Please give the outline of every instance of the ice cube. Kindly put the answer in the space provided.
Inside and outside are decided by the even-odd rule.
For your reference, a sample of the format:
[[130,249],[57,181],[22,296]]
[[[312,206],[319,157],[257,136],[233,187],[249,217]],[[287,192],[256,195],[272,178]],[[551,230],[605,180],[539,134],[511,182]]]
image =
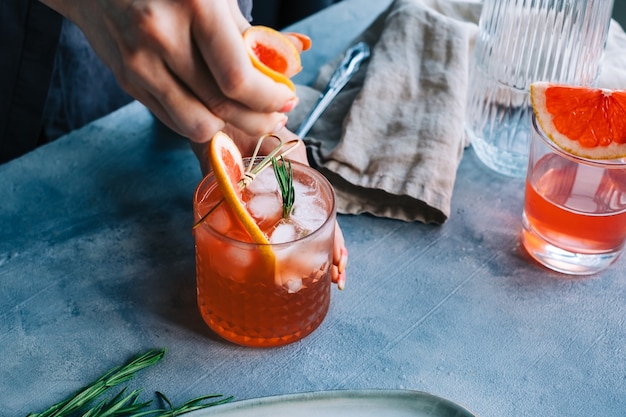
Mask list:
[[321,271],[326,274],[332,261],[332,254],[328,245],[316,245],[312,246],[308,244],[304,247],[298,244],[275,247],[276,271],[275,280],[276,286],[281,286],[293,290],[303,278],[315,276]]
[[282,261],[277,258],[277,262],[275,268],[275,274],[274,278],[276,286],[285,288],[290,293],[296,293],[303,287],[303,277],[298,270],[291,267],[291,261],[285,263],[285,256],[287,256],[290,252],[292,256],[298,256],[290,250],[282,252]]
[[250,266],[253,260],[253,254],[248,250],[244,249],[231,245],[227,245],[223,253],[223,259],[229,262],[231,270],[235,266],[242,268],[246,268]]
[[253,254],[249,251],[233,245],[224,245],[219,254],[216,254],[212,260],[213,266],[217,274],[234,280],[241,279],[246,275],[240,272],[240,271],[251,267],[254,260]]
[[283,220],[280,220],[274,229],[271,233],[270,239],[270,243],[275,244],[289,242],[294,240],[298,238],[298,231],[295,225],[292,222]]
[[230,216],[227,210],[227,202],[222,202],[215,208],[211,214],[207,217],[206,222],[215,230],[219,233],[224,234],[231,228],[231,221]]
[[273,170],[271,166],[258,173],[255,179],[248,184],[245,189],[245,193],[256,194],[275,193],[279,192],[278,184]]
[[312,274],[317,270],[324,270],[329,262],[329,252],[328,248],[320,247],[316,247],[303,253],[299,253],[297,258],[292,262],[291,267],[299,276],[308,276]]
[[281,219],[282,215],[282,201],[279,195],[272,193],[265,193],[252,196],[250,200],[247,201],[247,208],[252,217],[256,220],[259,225],[267,223],[267,224],[272,225]]
[[322,202],[316,198],[308,196],[300,195],[295,202],[290,217],[293,222],[297,223],[298,227],[305,231],[308,234],[316,230],[323,225],[327,217],[327,214]]
[[294,179],[293,184],[296,196],[297,199],[300,196],[312,196],[318,194],[318,186],[317,182],[309,178],[305,178],[305,182],[301,182],[299,179]]
[[295,276],[293,277],[283,278],[282,281],[282,286],[290,293],[296,293],[301,290],[303,286],[302,279],[303,278]]

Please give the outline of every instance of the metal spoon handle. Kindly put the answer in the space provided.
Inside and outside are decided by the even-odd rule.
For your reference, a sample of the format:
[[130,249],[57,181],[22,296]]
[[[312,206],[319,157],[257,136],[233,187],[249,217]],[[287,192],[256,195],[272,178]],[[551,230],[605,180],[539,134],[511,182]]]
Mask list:
[[331,77],[328,84],[309,113],[303,121],[296,132],[297,137],[303,138],[309,132],[313,125],[319,118],[326,109],[330,103],[358,70],[362,62],[369,58],[370,54],[370,50],[367,44],[363,42],[359,42],[347,50],[342,60]]

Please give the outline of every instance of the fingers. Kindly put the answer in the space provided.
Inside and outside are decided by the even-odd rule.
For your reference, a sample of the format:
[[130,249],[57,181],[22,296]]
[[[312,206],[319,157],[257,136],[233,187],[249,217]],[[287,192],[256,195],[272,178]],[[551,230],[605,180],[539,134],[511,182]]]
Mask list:
[[[274,81],[253,67],[244,44],[242,33],[250,25],[239,10],[236,0],[182,0],[178,1],[162,0],[84,0],[71,15],[104,63],[112,69],[121,86],[132,96],[143,103],[170,128],[198,143],[206,142],[226,124],[231,124],[254,136],[276,131],[285,125],[287,113],[297,104],[296,93],[284,85]],[[69,10],[62,10],[69,16]]]
[[[200,143],[208,141],[214,134],[228,123],[234,124],[247,133],[257,135],[278,130],[286,124],[287,118],[284,114],[276,111],[269,113],[258,112],[242,103],[228,97],[220,87],[196,44],[187,31],[175,30],[183,25],[184,18],[174,13],[167,14],[161,13],[155,22],[145,23],[144,30],[150,34],[149,38],[153,40],[154,47],[141,50],[131,62],[132,67],[128,72],[127,90],[138,99],[148,105],[161,120],[180,134]],[[235,24],[231,21],[236,33],[236,41],[241,43],[241,36]],[[228,25],[222,25],[217,33],[227,29]],[[223,12],[231,14],[227,7]]]
[[181,82],[155,53],[146,50],[138,53],[128,60],[126,69],[118,79],[120,84],[128,93],[148,107],[161,121],[176,132],[197,142],[207,142],[215,132],[223,128],[224,121],[209,110],[206,105]]
[[237,0],[226,0],[227,4],[228,4],[231,15],[234,20],[239,28],[240,32],[243,33],[243,31],[251,25],[242,13],[239,7]]
[[[99,30],[94,29],[89,37],[97,52],[114,71],[122,87],[135,98],[145,104],[165,124],[180,134],[198,143],[206,142],[227,124],[232,124],[249,134],[255,136],[279,130],[286,124],[287,118],[284,113],[290,111],[297,102],[296,94],[285,86],[271,80],[253,67],[245,49],[241,33],[249,24],[239,11],[235,0],[219,1],[190,0],[186,2],[155,1],[149,2],[136,2],[125,14],[107,10],[111,24]],[[98,25],[84,23],[84,27],[98,28]],[[91,15],[96,23],[101,22]]]
[[233,11],[230,2],[216,2],[214,14],[193,16],[192,29],[197,28],[192,39],[184,32],[169,31],[168,33],[179,33],[167,40],[161,39],[164,44],[171,42],[165,49],[171,53],[165,57],[166,63],[172,75],[179,80],[179,89],[184,88],[193,93],[189,100],[195,99],[207,109],[198,113],[188,111],[188,104],[176,102],[180,97],[170,94],[172,100],[168,103],[162,84],[152,86],[160,95],[169,117],[177,127],[177,131],[195,142],[205,142],[226,124],[232,124],[250,135],[257,136],[270,132],[275,132],[285,126],[287,118],[284,113],[290,111],[297,103],[297,98],[293,92],[286,87],[271,80],[253,67],[243,45],[241,31],[249,25],[238,10]]
[[207,175],[212,169],[210,162],[209,155],[209,142],[204,143],[190,142],[191,148],[195,155],[199,163],[202,174],[203,177]]
[[336,223],[335,230],[335,241],[333,257],[333,264],[331,272],[331,278],[332,282],[337,284],[339,290],[343,290],[345,288],[346,274],[346,268],[348,260],[348,251],[345,245],[345,241],[340,227],[338,223]]
[[217,85],[226,97],[242,104],[256,112],[265,113],[280,112],[290,100],[296,99],[295,92],[284,85],[274,81],[254,68],[248,55],[241,33],[249,25],[242,22],[239,12],[233,12],[231,2],[212,2],[217,3],[211,12],[203,8],[198,9],[192,23],[192,34],[194,39],[198,40],[197,45],[201,55]]

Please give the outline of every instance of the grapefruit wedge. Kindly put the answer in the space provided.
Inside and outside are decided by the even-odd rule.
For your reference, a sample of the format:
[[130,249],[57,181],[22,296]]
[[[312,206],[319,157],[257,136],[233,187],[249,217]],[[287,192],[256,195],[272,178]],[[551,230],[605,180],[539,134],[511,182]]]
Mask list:
[[626,90],[615,90],[539,82],[531,84],[530,91],[530,96],[533,109],[537,122],[544,132],[557,146],[574,155],[589,159],[599,160],[618,159],[626,157]]
[[291,33],[287,35],[268,27],[258,25],[250,27],[243,32],[243,37],[249,56],[254,67],[277,82],[287,85],[290,89],[295,90],[295,84],[289,79],[301,71],[300,52],[309,48],[311,43],[309,38],[301,34]]
[[[269,245],[269,241],[257,224],[244,205],[241,198],[241,192],[240,181],[244,176],[244,167],[242,155],[237,147],[230,137],[224,133],[220,131],[212,138],[209,148],[209,158],[217,184],[224,197],[224,199],[250,236],[253,242],[261,245]],[[267,246],[266,248],[271,254],[271,249]]]

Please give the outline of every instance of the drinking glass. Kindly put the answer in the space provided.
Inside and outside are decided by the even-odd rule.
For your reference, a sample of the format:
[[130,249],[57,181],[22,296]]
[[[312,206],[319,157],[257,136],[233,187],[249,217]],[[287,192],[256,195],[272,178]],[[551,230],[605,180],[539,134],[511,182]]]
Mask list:
[[[202,318],[215,333],[227,340],[243,346],[268,347],[284,345],[301,339],[313,332],[322,322],[329,309],[336,212],[334,191],[327,179],[315,169],[292,161],[294,184],[296,195],[291,217],[297,226],[288,225],[281,220],[282,203],[271,166],[260,173],[250,186],[249,207],[262,230],[268,228],[270,244],[252,243],[224,201],[212,173],[205,177],[198,186],[194,195],[194,212],[196,222],[211,209],[217,207],[194,231],[196,246],[197,301]],[[271,210],[265,215],[263,205],[275,202],[279,200],[281,211],[277,214]]]
[[484,0],[479,23],[479,28],[470,70],[466,124],[466,130],[476,154],[485,165],[495,171],[508,176],[523,178],[527,169],[531,107],[529,101],[529,87],[534,80],[591,86],[596,85],[613,7],[613,0]]
[[557,147],[544,133],[533,116],[523,216],[522,243],[532,257],[545,266],[559,272],[574,275],[587,275],[599,272],[609,267],[621,255],[626,239],[626,159],[608,160],[589,160],[574,156]]

